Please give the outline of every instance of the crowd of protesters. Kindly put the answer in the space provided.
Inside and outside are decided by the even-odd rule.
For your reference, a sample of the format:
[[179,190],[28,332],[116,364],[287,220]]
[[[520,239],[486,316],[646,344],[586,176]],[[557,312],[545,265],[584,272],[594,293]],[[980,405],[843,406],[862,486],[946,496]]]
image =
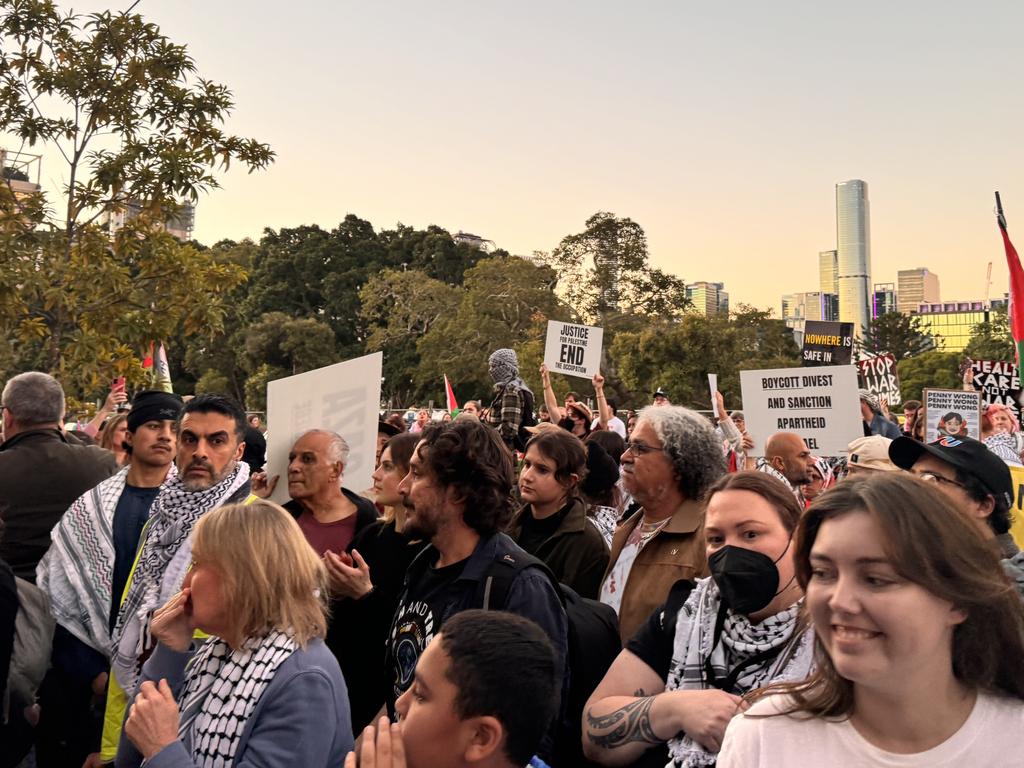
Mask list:
[[[1012,534],[1015,497],[1010,467],[1022,465],[1020,427],[1011,410],[989,406],[977,441],[955,429],[926,444],[919,402],[906,402],[901,425],[882,400],[860,392],[863,432],[841,457],[814,456],[798,433],[750,436],[743,416],[714,392],[713,417],[671,403],[670,389],[652,384],[649,405],[621,416],[596,375],[594,409],[575,391],[557,395],[545,367],[539,397],[525,384],[513,349],[489,355],[494,392],[440,417],[423,408],[380,418],[372,488],[348,488],[349,445],[343,433],[318,428],[290,437],[286,475],[267,476],[263,424],[228,396],[112,391],[95,419],[74,432],[64,426],[64,392],[54,377],[30,371],[3,386],[0,473],[0,766],[117,766],[418,767],[896,765],[905,766],[1020,765],[1018,735],[1024,724],[1024,557]],[[280,482],[288,491],[283,507],[269,500]]]

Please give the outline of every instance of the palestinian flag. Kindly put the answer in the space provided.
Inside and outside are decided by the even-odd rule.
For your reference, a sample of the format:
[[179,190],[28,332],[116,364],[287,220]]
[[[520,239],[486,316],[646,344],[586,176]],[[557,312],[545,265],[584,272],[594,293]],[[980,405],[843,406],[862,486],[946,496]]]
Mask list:
[[445,373],[444,379],[446,398],[446,408],[452,416],[453,418],[458,414],[459,408],[452,386],[446,374]]
[[1024,272],[1017,252],[1008,236],[1007,227],[998,193],[996,193],[997,207],[997,220],[1004,245],[1008,267],[1010,284],[1009,322],[1016,353],[1016,359],[1019,367],[1024,349]]

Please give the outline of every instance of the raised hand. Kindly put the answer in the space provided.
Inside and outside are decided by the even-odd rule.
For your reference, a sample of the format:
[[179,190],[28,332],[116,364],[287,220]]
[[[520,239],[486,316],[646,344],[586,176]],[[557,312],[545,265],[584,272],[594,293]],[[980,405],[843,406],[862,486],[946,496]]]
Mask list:
[[183,587],[181,591],[176,594],[161,608],[154,613],[150,625],[150,632],[155,639],[169,649],[180,652],[186,651],[190,648],[195,627],[192,624],[187,608],[190,604],[191,587]]

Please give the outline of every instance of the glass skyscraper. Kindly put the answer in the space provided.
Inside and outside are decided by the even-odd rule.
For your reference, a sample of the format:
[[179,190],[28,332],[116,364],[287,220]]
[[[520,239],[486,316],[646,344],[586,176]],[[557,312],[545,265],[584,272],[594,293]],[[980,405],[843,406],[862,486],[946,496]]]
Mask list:
[[836,184],[837,262],[837,278],[839,294],[839,321],[853,323],[855,334],[859,337],[871,318],[870,253],[869,203],[866,182],[859,180],[850,180]]

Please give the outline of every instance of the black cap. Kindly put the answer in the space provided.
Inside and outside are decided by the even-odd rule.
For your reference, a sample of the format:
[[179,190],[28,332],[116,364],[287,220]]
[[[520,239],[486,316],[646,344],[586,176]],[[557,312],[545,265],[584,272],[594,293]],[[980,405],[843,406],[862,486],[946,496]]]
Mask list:
[[659,386],[654,392],[652,397],[656,398],[660,396],[669,399],[668,394]]
[[378,434],[384,434],[391,438],[403,432],[400,428],[386,421],[378,419]]
[[131,408],[127,417],[127,427],[129,431],[133,432],[144,423],[155,420],[176,420],[183,407],[183,401],[179,395],[158,390],[148,390],[136,394],[133,399]]
[[894,440],[889,447],[889,457],[895,465],[903,469],[910,469],[923,454],[928,454],[978,479],[988,492],[997,497],[1002,496],[1010,508],[1013,503],[1013,484],[1010,471],[1006,463],[982,443],[969,437],[944,436],[931,443],[925,444],[904,436]]

